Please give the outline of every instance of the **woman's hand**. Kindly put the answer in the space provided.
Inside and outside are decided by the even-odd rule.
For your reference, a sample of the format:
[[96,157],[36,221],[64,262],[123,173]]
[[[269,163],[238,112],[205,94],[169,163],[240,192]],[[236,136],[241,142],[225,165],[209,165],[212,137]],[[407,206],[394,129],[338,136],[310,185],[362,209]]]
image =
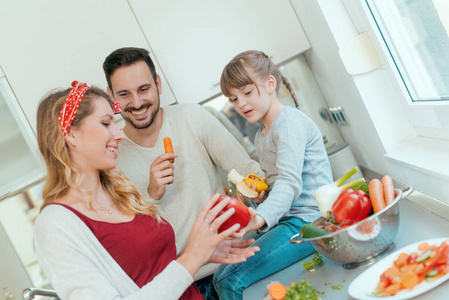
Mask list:
[[[234,234],[240,228],[240,224],[236,224],[221,233],[218,233],[218,229],[235,211],[234,207],[229,209],[218,217],[219,212],[223,210],[228,204],[230,199],[228,197],[217,203],[220,194],[216,194],[211,198],[201,210],[197,219],[194,224],[190,234],[188,242],[182,253],[177,260],[180,263],[194,276],[200,267],[209,262],[220,243]],[[232,257],[233,252],[223,253]]]
[[209,262],[213,263],[232,264],[243,262],[248,258],[256,254],[254,253],[260,251],[260,248],[258,246],[245,248],[251,244],[256,240],[252,239],[239,241],[235,240],[224,240],[220,242],[217,248],[214,252]]

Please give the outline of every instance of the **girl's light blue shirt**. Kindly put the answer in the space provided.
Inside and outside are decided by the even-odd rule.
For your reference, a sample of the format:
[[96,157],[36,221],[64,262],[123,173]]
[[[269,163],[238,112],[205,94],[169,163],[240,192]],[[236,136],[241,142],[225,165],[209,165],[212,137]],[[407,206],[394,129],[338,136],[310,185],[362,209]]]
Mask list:
[[320,214],[314,196],[316,189],[332,182],[331,168],[321,134],[315,123],[305,114],[299,110],[291,107],[284,107],[273,122],[267,135],[263,136],[262,129],[258,130],[255,137],[255,145],[260,165],[266,176],[269,187],[269,193],[267,199],[256,207],[257,214],[263,217],[266,222],[267,228],[263,227],[264,231],[276,225],[281,217],[295,217],[300,218],[307,222],[311,222],[319,218]]

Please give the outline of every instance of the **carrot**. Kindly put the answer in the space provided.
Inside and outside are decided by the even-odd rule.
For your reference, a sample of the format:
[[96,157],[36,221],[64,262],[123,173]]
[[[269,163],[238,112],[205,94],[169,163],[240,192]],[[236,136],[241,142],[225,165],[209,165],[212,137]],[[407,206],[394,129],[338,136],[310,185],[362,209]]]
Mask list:
[[418,247],[418,250],[421,251],[425,251],[429,249],[429,244],[426,242],[421,243]]
[[402,276],[401,281],[402,286],[405,288],[411,289],[420,282],[420,279],[416,273],[407,273]]
[[418,263],[414,263],[410,264],[407,264],[402,267],[401,270],[402,273],[412,273],[416,272],[417,266],[418,268]]
[[387,175],[385,175],[382,179],[383,190],[384,194],[385,204],[386,206],[393,202],[395,198],[393,181],[391,177]]
[[[170,138],[169,137],[165,137],[163,140],[164,143],[165,153],[174,153],[173,146]],[[174,161],[174,159],[170,159],[170,162],[173,163]]]
[[275,300],[280,300],[284,299],[287,290],[285,286],[282,283],[278,282],[273,282],[273,283],[269,285],[268,291],[270,296]]
[[393,281],[393,282],[396,281],[395,278],[399,277],[401,274],[400,270],[396,267],[390,267],[385,271],[385,275]]
[[371,202],[374,212],[375,213],[376,213],[382,210],[385,206],[385,204],[383,192],[383,187],[382,182],[378,179],[372,179],[369,183],[369,193]]
[[382,296],[390,296],[396,294],[401,288],[401,284],[397,283],[389,285],[387,288],[386,288],[379,294]]

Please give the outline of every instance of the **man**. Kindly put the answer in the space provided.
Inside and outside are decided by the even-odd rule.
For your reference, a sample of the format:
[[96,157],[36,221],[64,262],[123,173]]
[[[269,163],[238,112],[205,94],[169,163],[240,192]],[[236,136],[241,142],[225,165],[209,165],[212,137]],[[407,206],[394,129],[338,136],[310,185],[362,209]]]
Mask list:
[[[223,189],[218,171],[220,167],[227,172],[234,168],[242,175],[253,173],[263,176],[263,172],[255,161],[251,160],[243,148],[218,120],[198,104],[177,105],[160,108],[161,81],[147,50],[138,48],[121,48],[111,53],[105,60],[103,67],[108,84],[108,93],[120,103],[125,124],[123,131],[126,137],[118,149],[117,168],[129,177],[143,195],[149,197],[149,203],[161,205],[162,210],[161,215],[172,225],[175,232],[178,253],[185,247],[192,226],[202,206],[215,193],[223,193]],[[213,288],[211,279],[218,266],[209,264],[200,269],[195,278],[197,286],[207,299],[218,299]],[[164,152],[163,137],[171,137],[175,154]],[[169,161],[175,159],[174,164]]]

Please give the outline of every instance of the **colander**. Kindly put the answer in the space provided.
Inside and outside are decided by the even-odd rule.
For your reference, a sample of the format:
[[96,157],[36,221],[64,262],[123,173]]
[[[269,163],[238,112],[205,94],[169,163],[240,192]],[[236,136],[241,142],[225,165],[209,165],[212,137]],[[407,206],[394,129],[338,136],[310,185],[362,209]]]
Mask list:
[[[411,186],[403,190],[395,189],[395,197],[394,201],[378,213],[374,214],[363,220],[346,228],[323,236],[312,238],[303,238],[300,233],[296,234],[290,238],[290,243],[297,244],[308,242],[321,254],[325,257],[337,263],[342,263],[344,268],[350,269],[365,265],[371,264],[380,259],[382,253],[388,252],[395,246],[394,242],[399,226],[399,206],[398,201],[406,197],[412,193],[413,189]],[[325,219],[321,217],[311,224],[317,226],[323,224]]]

